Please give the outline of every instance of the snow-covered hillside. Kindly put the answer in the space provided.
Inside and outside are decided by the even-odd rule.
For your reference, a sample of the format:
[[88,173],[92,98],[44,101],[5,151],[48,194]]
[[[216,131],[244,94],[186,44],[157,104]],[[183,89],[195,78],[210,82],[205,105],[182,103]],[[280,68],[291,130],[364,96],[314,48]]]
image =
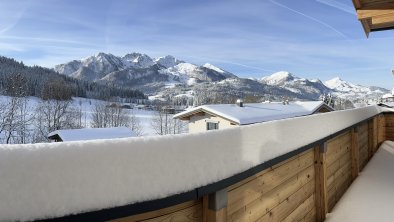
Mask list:
[[363,86],[355,84],[345,81],[338,77],[336,77],[332,79],[325,82],[325,85],[332,90],[332,94],[338,97],[346,99],[358,98],[363,99],[361,98],[370,99],[379,99],[382,95],[386,94],[391,91],[386,89],[378,87],[370,86]]
[[383,88],[371,86],[363,86],[354,84],[343,80],[338,77],[334,78],[323,83],[323,82],[318,79],[311,79],[301,78],[294,75],[286,71],[281,71],[268,76],[264,77],[260,79],[260,83],[261,82],[268,85],[280,87],[296,93],[300,93],[306,95],[314,96],[326,94],[331,94],[335,96],[343,99],[347,99],[352,101],[362,99],[378,99],[383,95],[389,92],[389,90]]
[[310,80],[303,78],[298,77],[286,71],[281,71],[268,76],[264,77],[259,81],[265,84],[283,88],[295,93],[304,95],[307,98],[313,99],[320,95],[328,93],[331,90],[328,88],[318,79]]
[[[295,79],[293,75],[290,73],[286,71],[280,71],[278,72],[272,74],[272,75],[261,78],[261,82],[265,83],[269,85],[279,85],[284,84],[287,82],[293,81]],[[297,79],[299,79],[298,77]]]

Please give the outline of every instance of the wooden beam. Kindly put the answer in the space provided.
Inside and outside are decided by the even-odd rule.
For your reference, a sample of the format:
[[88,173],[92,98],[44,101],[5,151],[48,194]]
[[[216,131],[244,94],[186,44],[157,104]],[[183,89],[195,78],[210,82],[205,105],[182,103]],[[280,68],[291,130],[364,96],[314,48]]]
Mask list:
[[394,12],[392,13],[385,14],[383,15],[375,16],[371,18],[372,25],[381,24],[386,24],[386,26],[391,26],[394,22]]
[[373,18],[373,17],[387,15],[392,14],[394,13],[394,9],[383,9],[385,10],[379,9],[358,9],[357,11],[357,15],[358,19],[362,19]]
[[351,0],[353,1],[353,5],[354,5],[356,9],[358,9],[362,7],[362,5],[360,1],[361,0]]
[[327,168],[326,163],[326,143],[323,145],[315,147],[314,151],[315,159],[315,193],[316,215],[316,222],[320,222],[324,221],[328,212],[327,186],[326,172]]
[[361,20],[362,25],[367,38],[369,37],[369,33],[371,32],[371,28],[369,24],[371,23],[366,19],[362,19],[364,20]]

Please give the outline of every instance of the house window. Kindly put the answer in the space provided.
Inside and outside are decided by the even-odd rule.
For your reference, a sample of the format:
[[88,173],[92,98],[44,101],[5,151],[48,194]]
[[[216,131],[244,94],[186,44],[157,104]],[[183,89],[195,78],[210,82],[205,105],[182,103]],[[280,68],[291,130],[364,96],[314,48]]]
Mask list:
[[219,123],[217,122],[207,122],[207,124],[206,122],[207,130],[215,130],[219,129]]

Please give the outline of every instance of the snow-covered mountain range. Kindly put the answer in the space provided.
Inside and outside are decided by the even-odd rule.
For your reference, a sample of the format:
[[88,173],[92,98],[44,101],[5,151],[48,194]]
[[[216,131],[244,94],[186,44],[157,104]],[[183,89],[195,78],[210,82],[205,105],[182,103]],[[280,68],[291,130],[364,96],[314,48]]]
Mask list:
[[[100,53],[81,60],[76,60],[63,64],[55,66],[55,71],[68,76],[83,80],[99,82],[106,82],[113,83],[124,86],[137,87],[144,85],[158,85],[163,84],[163,86],[182,84],[192,85],[196,83],[210,81],[219,81],[228,78],[237,78],[236,76],[210,64],[199,66],[179,60],[169,55],[154,59],[145,54],[137,53],[131,53],[121,57],[115,56],[111,54]],[[141,87],[148,91],[153,87]]]
[[301,99],[316,100],[323,94],[331,94],[337,97],[350,100],[363,99],[376,99],[390,91],[377,87],[362,86],[343,81],[339,77],[323,82],[318,79],[311,79],[301,78],[285,71],[281,71],[259,79],[249,79],[241,78],[231,73],[211,64],[207,63],[201,66],[186,62],[169,55],[157,58],[152,58],[147,55],[139,53],[131,53],[121,57],[110,54],[102,53],[97,54],[81,60],[76,60],[63,64],[57,65],[54,69],[59,73],[82,80],[114,84],[126,87],[133,87],[151,95],[161,95],[169,97],[175,96],[187,92],[208,91],[214,93],[238,96],[242,96],[249,95],[266,97],[270,99],[274,99],[286,97]]

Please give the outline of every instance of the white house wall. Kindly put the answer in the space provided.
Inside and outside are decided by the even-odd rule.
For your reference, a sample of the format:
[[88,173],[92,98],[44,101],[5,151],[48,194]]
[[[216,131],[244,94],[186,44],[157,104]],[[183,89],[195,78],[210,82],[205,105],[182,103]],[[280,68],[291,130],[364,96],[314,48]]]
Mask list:
[[222,129],[231,128],[238,125],[232,125],[231,122],[225,119],[219,117],[215,117],[208,114],[204,114],[206,115],[200,116],[195,115],[190,118],[189,125],[189,133],[203,132],[206,131],[206,122],[209,121],[215,122],[219,122],[219,129]]

